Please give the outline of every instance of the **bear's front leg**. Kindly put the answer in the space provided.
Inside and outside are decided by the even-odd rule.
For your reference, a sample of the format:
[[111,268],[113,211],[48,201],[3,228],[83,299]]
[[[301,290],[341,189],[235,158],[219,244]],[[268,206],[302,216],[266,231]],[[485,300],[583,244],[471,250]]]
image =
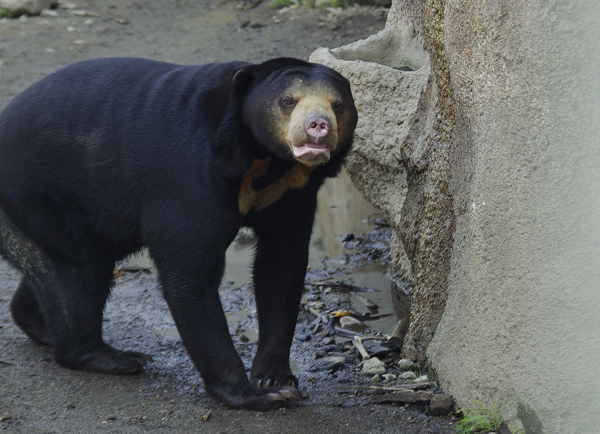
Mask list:
[[155,231],[149,229],[145,237],[150,240],[149,245],[150,252],[156,264],[164,294],[187,352],[202,376],[208,392],[229,407],[264,411],[301,398],[300,394],[296,389],[287,387],[274,387],[266,389],[256,389],[249,381],[242,361],[234,348],[217,290],[224,270],[226,248],[235,234],[224,218],[202,226],[197,224],[198,220],[208,222],[195,214],[192,225],[181,224],[188,230],[182,231],[176,229]]
[[259,325],[259,334],[258,349],[251,369],[251,381],[256,387],[289,386],[297,387],[299,381],[292,375],[289,365],[289,356],[302,294],[308,261],[308,251],[314,216],[314,210],[309,206],[300,212],[291,211],[284,216],[279,215],[276,219],[265,219],[266,223],[254,228],[258,238],[253,274]]

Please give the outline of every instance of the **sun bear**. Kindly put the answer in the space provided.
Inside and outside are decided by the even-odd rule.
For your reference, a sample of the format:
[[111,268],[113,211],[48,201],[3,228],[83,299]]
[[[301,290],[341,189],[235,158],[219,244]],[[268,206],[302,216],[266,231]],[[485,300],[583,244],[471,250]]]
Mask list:
[[[0,114],[0,253],[24,274],[10,306],[15,323],[34,341],[51,347],[56,361],[65,367],[107,373],[129,374],[139,372],[151,358],[143,353],[117,350],[103,342],[101,327],[104,307],[111,288],[115,262],[147,245],[158,272],[159,283],[187,351],[202,376],[208,392],[231,408],[261,410],[302,399],[288,362],[307,265],[309,243],[315,213],[317,192],[324,180],[337,174],[350,147],[358,117],[348,80],[330,68],[294,59],[280,58],[257,64],[230,62],[185,66],[134,58],[113,58],[79,62],[49,75],[16,96]],[[231,340],[218,294],[227,248],[241,227],[251,227],[258,237],[252,274],[259,322],[258,347],[249,378]]]

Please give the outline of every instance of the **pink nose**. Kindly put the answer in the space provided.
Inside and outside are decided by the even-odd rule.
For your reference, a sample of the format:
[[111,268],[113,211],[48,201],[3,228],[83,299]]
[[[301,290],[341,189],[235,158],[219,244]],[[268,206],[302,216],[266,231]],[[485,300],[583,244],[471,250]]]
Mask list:
[[320,139],[324,138],[328,134],[331,129],[331,123],[327,116],[319,115],[315,115],[313,116],[309,116],[305,121],[305,129],[309,137],[316,142]]

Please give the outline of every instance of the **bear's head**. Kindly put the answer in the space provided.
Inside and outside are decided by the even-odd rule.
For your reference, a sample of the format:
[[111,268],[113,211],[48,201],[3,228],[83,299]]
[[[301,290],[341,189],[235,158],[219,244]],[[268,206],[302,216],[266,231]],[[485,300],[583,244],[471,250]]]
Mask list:
[[242,68],[233,79],[239,83],[243,82],[247,90],[242,108],[244,121],[258,142],[272,153],[284,159],[299,162],[308,167],[314,167],[328,162],[330,158],[351,142],[358,118],[349,83],[344,77],[331,68],[294,59],[280,58],[263,63]]

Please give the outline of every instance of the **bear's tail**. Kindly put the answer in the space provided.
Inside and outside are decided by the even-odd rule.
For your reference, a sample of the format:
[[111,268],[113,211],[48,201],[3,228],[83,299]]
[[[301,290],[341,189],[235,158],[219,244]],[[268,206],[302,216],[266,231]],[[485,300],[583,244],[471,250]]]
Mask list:
[[52,268],[48,257],[37,244],[36,244],[14,223],[4,211],[0,207],[0,254],[13,266],[28,275],[32,275],[47,272]]

